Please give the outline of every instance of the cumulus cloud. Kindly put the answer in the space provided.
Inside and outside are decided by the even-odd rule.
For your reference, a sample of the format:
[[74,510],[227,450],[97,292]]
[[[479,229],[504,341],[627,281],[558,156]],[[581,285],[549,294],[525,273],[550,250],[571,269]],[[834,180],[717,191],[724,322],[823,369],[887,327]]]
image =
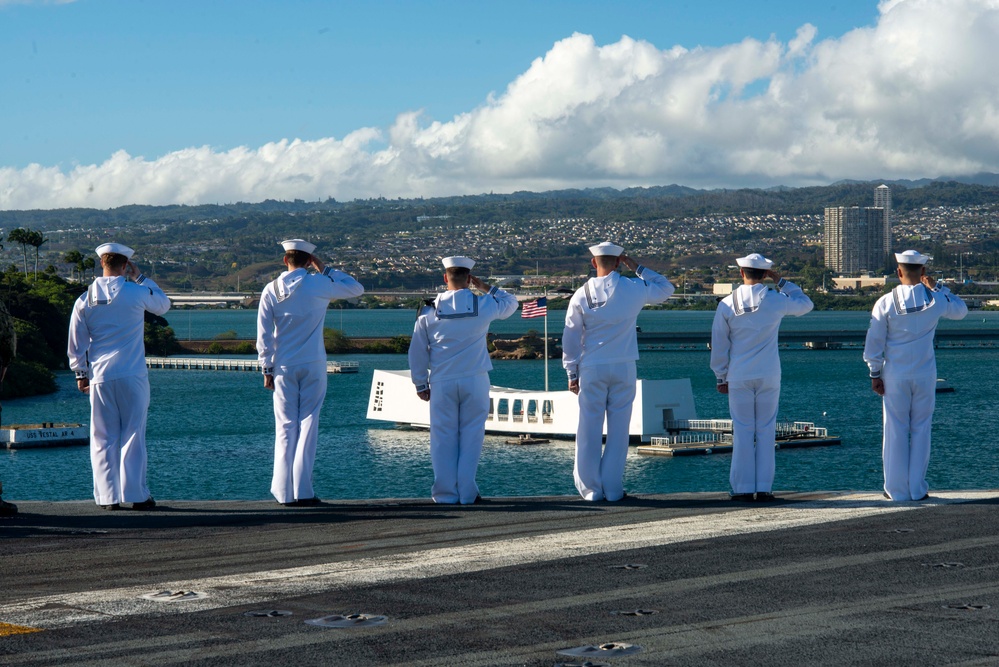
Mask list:
[[601,47],[589,35],[575,34],[558,42],[507,87],[478,106],[449,120],[428,119],[418,111],[404,111],[389,128],[362,128],[344,137],[315,141],[281,140],[256,148],[186,148],[152,160],[117,152],[105,162],[64,171],[54,167],[0,168],[0,208],[218,202],[242,200],[420,196],[609,185],[622,186],[678,183],[702,187],[723,187],[824,184],[842,178],[873,179],[999,171],[999,68],[999,0],[881,0],[877,24],[816,42],[821,26],[803,25],[788,43],[750,39],[716,48],[665,48],[626,37]]

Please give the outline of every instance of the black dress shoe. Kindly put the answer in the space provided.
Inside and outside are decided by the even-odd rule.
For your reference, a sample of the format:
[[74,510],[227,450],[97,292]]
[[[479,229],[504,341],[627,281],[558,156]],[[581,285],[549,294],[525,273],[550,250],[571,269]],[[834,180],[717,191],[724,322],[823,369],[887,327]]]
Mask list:
[[883,497],[888,500],[892,500],[891,496],[886,492],[883,492]]
[[756,502],[772,502],[778,499],[770,492],[756,492]]
[[734,501],[743,502],[749,502],[753,501],[754,497],[754,493],[734,493],[730,495],[730,500]]
[[279,504],[285,507],[307,507],[320,505],[322,501],[317,496],[312,498],[304,499],[299,499],[288,502],[280,503]]
[[9,517],[17,515],[17,507],[15,504],[4,501],[0,498],[0,517]]
[[156,507],[156,503],[154,499],[150,496],[147,500],[140,502],[132,504],[132,509],[140,511],[152,510]]
[[116,511],[121,509],[121,504],[115,503],[114,504],[102,505],[98,506],[103,510],[112,511]]
[[922,497],[914,500],[918,501],[921,501],[926,500],[930,498],[929,494],[926,494]]

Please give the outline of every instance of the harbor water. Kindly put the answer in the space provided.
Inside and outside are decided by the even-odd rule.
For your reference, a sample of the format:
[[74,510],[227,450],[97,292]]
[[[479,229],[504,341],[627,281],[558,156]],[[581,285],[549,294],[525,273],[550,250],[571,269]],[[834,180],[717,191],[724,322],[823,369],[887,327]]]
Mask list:
[[[253,372],[169,370],[149,371],[152,398],[148,426],[149,482],[156,499],[268,499],[273,453],[272,394],[263,388],[261,376]],[[881,400],[872,393],[859,346],[838,350],[782,349],[783,376],[780,419],[814,422],[842,438],[842,446],[778,451],[775,490],[878,490],[881,485]],[[360,362],[359,374],[329,375],[329,390],[321,421],[315,480],[316,493],[325,500],[428,496],[432,480],[427,432],[403,430],[364,418],[373,369],[406,369],[405,355],[336,355],[330,359]],[[931,489],[999,488],[995,406],[999,404],[999,347],[972,344],[937,351],[938,372],[957,391],[937,396],[929,480]],[[487,436],[478,477],[483,496],[524,496],[572,494],[573,442],[559,441],[538,445],[505,445],[503,436]],[[0,473],[6,497],[12,500],[75,500],[92,498],[89,453],[85,447],[0,451]],[[640,456],[631,448],[625,484],[630,494],[728,490],[729,454],[673,458]],[[673,351],[644,351],[638,364],[639,377],[651,379],[690,378],[700,418],[728,418],[727,398],[716,392],[706,349],[692,347]],[[4,402],[2,416],[5,423],[89,421],[89,400],[76,390],[72,373],[59,372],[57,394]],[[180,338],[207,339],[229,329],[246,338],[254,334],[255,311],[170,311],[168,318]],[[409,335],[414,317],[411,310],[331,310],[326,325],[342,329],[350,336]],[[644,331],[710,330],[711,312],[645,311],[638,322]],[[544,389],[544,361],[494,361],[493,385]],[[866,330],[866,313],[821,312],[786,320],[782,327],[809,330]],[[543,320],[514,318],[496,324],[492,330],[509,334],[543,329]],[[999,313],[973,313],[963,322],[943,322],[942,327],[996,328]],[[549,365],[551,388],[563,389],[566,379],[557,361]],[[561,330],[561,312],[549,319],[550,331]]]

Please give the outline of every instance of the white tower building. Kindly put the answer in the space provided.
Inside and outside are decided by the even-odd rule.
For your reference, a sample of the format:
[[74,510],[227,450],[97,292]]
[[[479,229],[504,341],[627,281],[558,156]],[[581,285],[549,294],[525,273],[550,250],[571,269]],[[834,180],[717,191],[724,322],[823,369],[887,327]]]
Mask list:
[[882,208],[884,212],[884,228],[883,232],[884,236],[883,247],[886,254],[891,253],[893,248],[892,237],[892,207],[891,190],[887,185],[883,184],[875,188],[874,197],[874,207]]

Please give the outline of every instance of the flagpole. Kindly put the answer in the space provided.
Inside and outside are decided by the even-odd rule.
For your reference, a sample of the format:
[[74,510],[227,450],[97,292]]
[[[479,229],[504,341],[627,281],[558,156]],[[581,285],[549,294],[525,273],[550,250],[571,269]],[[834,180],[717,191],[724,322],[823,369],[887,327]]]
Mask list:
[[[546,306],[544,318],[544,346],[545,368],[545,391],[549,391],[549,384],[548,363],[549,359],[548,346],[548,331],[547,298],[546,301]],[[547,296],[547,287],[545,287],[545,299]]]

